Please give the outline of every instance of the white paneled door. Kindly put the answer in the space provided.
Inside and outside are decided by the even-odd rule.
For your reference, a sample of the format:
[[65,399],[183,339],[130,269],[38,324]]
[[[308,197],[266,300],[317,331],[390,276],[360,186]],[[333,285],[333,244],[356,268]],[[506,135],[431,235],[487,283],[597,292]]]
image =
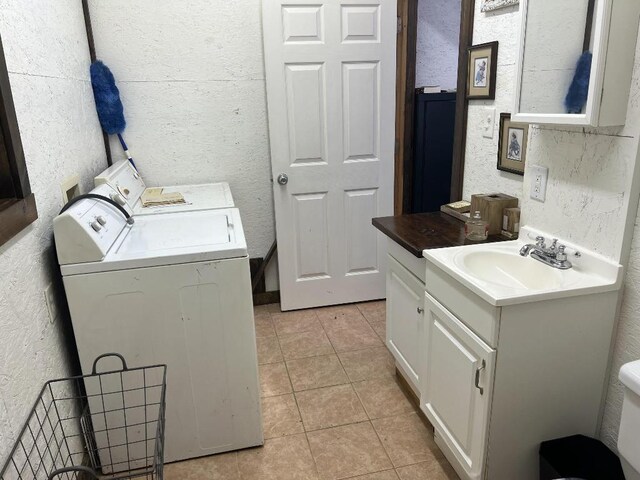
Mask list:
[[393,211],[393,178],[395,90],[396,0],[301,0],[295,1],[263,0],[263,23],[268,107],[282,309],[286,310],[383,298],[385,294],[385,257],[384,240],[371,224],[372,217],[390,215]]

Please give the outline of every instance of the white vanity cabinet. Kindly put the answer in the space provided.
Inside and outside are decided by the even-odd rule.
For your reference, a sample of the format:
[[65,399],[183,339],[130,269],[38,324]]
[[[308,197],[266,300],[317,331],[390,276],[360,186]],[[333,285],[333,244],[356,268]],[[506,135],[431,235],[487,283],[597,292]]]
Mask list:
[[[539,476],[539,445],[544,441],[576,434],[597,436],[608,376],[607,369],[622,277],[622,266],[581,248],[581,255],[572,257],[573,269],[559,270],[519,253],[525,245],[523,240],[437,248],[428,239],[423,243],[434,247],[423,250],[423,259],[413,255],[416,243],[405,242],[412,249],[405,249],[390,238],[388,242],[387,305],[387,345],[396,360],[396,367],[419,397],[421,410],[433,425],[435,441],[462,480],[537,480]],[[545,233],[524,226],[520,233],[522,239],[535,238]],[[438,233],[431,223],[430,236]],[[567,244],[568,249],[578,250],[578,246]]]
[[433,425],[436,442],[462,480],[537,480],[539,476],[538,448],[542,441],[575,434],[596,435],[607,375],[607,366],[618,292],[614,291],[525,303],[492,305],[428,259],[426,263],[423,328],[421,333],[420,400],[421,409]]
[[386,290],[387,296],[386,304],[387,312],[386,341],[388,347],[396,361],[397,367],[401,370],[409,384],[418,396],[421,374],[424,319],[424,298],[425,286],[424,282],[425,260],[413,256],[393,241],[389,240],[388,251],[388,264]]

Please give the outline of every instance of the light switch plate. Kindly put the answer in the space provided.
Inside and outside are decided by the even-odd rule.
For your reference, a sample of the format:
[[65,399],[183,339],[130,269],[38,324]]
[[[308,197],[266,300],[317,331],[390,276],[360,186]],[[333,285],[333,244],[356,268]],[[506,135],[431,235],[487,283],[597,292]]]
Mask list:
[[484,115],[482,133],[483,137],[488,138],[494,138],[495,118],[496,111],[495,107],[484,107]]
[[548,176],[548,169],[549,168],[537,165],[533,165],[530,167],[531,175],[531,180],[530,197],[535,200],[542,202],[544,202],[546,197],[546,191]]

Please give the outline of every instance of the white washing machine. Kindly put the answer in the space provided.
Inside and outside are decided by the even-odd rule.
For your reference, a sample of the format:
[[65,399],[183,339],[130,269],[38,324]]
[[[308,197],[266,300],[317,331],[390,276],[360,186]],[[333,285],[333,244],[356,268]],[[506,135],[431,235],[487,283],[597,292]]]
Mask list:
[[229,185],[225,182],[191,185],[155,187],[150,188],[161,188],[164,194],[179,193],[184,197],[184,203],[149,206],[143,206],[142,197],[148,189],[139,173],[135,170],[128,160],[122,160],[115,163],[95,178],[95,186],[107,184],[117,191],[111,194],[112,199],[124,206],[134,215],[141,215],[224,208],[231,208],[235,207]]
[[[156,364],[167,364],[165,461],[170,462],[263,444],[256,347],[248,256],[240,215],[237,208],[137,216],[131,225],[118,209],[102,200],[82,199],[54,220],[55,240],[83,373],[90,373],[93,360],[102,353],[115,352],[122,354],[132,367]],[[114,192],[107,184],[91,191],[104,197]]]

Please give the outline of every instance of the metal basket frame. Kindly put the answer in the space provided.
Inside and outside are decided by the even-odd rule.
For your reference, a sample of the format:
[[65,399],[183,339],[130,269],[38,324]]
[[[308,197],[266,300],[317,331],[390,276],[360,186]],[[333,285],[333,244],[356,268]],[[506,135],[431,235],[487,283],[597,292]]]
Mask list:
[[[45,383],[36,400],[0,474],[0,480],[83,480],[102,479],[117,480],[136,479],[163,480],[164,440],[166,392],[166,365],[161,364],[134,368],[129,368],[123,356],[116,353],[107,353],[96,357],[90,374],[52,380]],[[98,372],[98,362],[109,357],[115,357],[123,364],[121,369]]]

